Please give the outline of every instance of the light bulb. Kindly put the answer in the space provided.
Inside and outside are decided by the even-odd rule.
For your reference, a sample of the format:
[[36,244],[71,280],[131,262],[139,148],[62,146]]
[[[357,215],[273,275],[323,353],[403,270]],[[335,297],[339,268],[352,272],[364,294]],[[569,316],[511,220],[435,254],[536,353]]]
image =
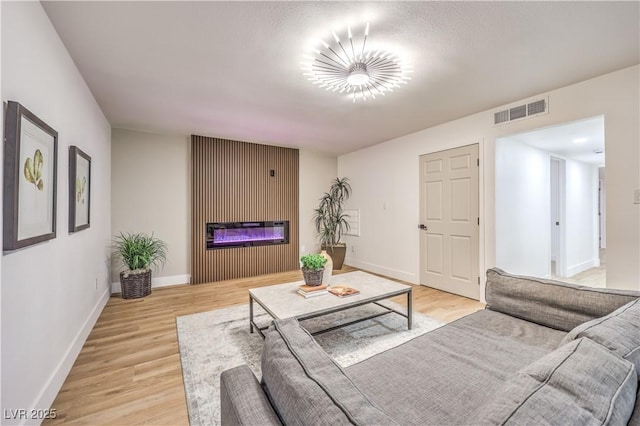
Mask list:
[[370,79],[369,75],[366,71],[360,70],[356,70],[352,72],[351,72],[347,78],[347,82],[352,85],[358,85],[356,86],[362,85],[368,83],[369,79]]

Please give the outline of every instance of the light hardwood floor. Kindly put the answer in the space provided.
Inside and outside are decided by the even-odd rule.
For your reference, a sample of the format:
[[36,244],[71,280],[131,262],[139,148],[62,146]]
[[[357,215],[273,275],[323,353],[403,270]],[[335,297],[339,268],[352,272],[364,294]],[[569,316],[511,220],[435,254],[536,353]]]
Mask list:
[[[154,289],[151,295],[143,299],[123,300],[117,294],[111,297],[99,318],[51,408],[57,409],[58,418],[44,422],[48,424],[132,425],[137,424],[162,425],[189,425],[177,339],[175,317],[248,302],[248,288],[302,280],[300,271],[289,272],[194,286],[184,285]],[[449,322],[483,308],[483,303],[422,286],[415,286],[413,294],[414,309],[432,317]],[[341,273],[356,270],[345,265]],[[406,298],[402,295],[397,302],[403,304]]]
[[600,249],[599,253],[600,261],[600,265],[579,273],[570,277],[560,277],[555,274],[555,262],[552,262],[552,273],[551,278],[556,280],[573,284],[598,288],[606,288],[606,249]]

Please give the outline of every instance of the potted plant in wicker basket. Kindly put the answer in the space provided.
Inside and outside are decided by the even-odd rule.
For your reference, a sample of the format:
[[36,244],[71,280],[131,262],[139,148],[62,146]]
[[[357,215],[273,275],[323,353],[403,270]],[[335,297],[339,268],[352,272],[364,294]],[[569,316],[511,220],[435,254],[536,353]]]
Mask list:
[[305,283],[310,286],[318,286],[322,284],[324,270],[324,266],[327,261],[325,257],[320,254],[308,254],[301,257],[302,267],[302,271]]
[[120,273],[120,279],[123,299],[131,299],[145,297],[151,293],[151,268],[156,269],[166,261],[166,244],[161,240],[155,237],[140,233],[136,234],[122,233],[114,239],[114,256],[128,269]]

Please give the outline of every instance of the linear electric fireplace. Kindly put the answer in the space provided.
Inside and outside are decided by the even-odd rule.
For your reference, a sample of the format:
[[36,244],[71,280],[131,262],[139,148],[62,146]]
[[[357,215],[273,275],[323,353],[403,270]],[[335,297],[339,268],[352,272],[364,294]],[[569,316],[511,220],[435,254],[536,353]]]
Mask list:
[[245,247],[271,245],[285,244],[289,244],[289,221],[259,221],[255,222],[240,222],[206,223],[206,249],[212,249],[239,247]]

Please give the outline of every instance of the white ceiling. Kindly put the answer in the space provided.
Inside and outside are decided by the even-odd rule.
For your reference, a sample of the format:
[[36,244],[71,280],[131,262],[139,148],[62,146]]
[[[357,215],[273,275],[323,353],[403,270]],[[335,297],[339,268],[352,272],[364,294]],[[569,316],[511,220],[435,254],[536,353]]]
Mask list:
[[559,156],[603,167],[605,163],[605,123],[603,115],[591,118],[572,122],[528,132],[512,135],[505,138],[513,142],[523,143]]
[[[181,134],[197,134],[284,146],[309,148],[334,154],[342,154],[474,113],[640,63],[640,2],[130,2],[43,2],[45,9],[98,102],[113,127]],[[411,83],[385,96],[355,104],[343,96],[314,87],[301,72],[300,61],[321,36],[329,42],[331,30],[343,35],[349,23],[357,36],[366,21],[372,22],[367,46],[392,50],[415,66]]]

